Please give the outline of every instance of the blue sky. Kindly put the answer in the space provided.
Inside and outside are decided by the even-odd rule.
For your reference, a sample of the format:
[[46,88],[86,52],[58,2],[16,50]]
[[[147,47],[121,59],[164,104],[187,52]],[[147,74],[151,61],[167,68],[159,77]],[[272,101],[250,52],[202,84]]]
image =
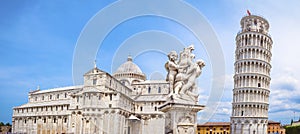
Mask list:
[[[95,1],[73,1],[69,0],[61,1],[32,1],[5,0],[0,2],[0,57],[1,61],[0,68],[0,88],[1,92],[0,97],[0,121],[7,122],[11,122],[12,111],[12,107],[27,103],[28,91],[36,89],[38,85],[43,89],[73,85],[72,66],[73,68],[73,56],[78,38],[81,32],[90,19],[98,12],[115,1],[109,0]],[[269,21],[271,27],[270,32],[274,43],[273,45],[271,93],[270,102],[269,119],[285,123],[289,123],[295,114],[298,120],[300,113],[300,71],[298,71],[300,64],[298,57],[299,53],[298,37],[300,29],[299,2],[295,0],[282,1],[276,0],[267,0],[263,1],[255,0],[221,0],[215,1],[193,0],[184,0],[200,12],[207,20],[213,28],[218,38],[225,56],[226,72],[226,82],[224,92],[218,108],[215,114],[211,117],[210,121],[228,121],[231,110],[231,103],[233,83],[233,69],[235,42],[236,33],[240,30],[239,20],[246,15],[247,8],[254,14],[261,15]],[[151,16],[143,16],[123,22],[110,32],[101,45],[96,56],[97,64],[99,68],[110,73],[114,71],[120,63],[126,60],[126,57],[121,58],[116,55],[123,46],[129,48],[146,46],[151,48],[151,44],[160,44],[164,39],[155,40],[149,37],[144,39],[143,32],[156,31],[162,31],[166,37],[174,37],[179,39],[181,43],[188,45],[192,43],[196,44],[196,56],[205,60],[207,65],[199,79],[200,97],[200,103],[205,104],[210,93],[212,71],[209,56],[201,43],[187,30],[179,24],[164,18]],[[163,52],[159,52],[154,50],[142,52],[134,58],[134,62],[144,71],[149,79],[156,77],[163,78],[166,73],[163,67],[163,65],[167,59]],[[127,50],[128,54],[133,53],[133,50]],[[120,15],[122,10],[128,9],[120,9]],[[144,5],[146,9],[148,5]]]

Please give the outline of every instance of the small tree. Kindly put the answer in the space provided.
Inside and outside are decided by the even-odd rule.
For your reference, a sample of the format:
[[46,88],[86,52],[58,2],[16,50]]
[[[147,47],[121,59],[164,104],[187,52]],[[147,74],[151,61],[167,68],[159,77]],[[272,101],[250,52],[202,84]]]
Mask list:
[[0,122],[0,126],[4,126],[4,123],[2,122]]
[[12,125],[8,122],[4,125],[6,126],[10,126]]
[[286,131],[286,134],[299,134],[300,130],[300,126],[287,126],[285,127]]

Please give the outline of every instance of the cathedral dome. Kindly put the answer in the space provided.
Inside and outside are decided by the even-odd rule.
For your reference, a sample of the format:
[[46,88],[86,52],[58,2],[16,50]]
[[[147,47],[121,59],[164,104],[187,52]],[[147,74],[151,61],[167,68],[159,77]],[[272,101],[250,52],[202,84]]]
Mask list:
[[116,78],[122,81],[122,83],[125,79],[130,85],[132,82],[139,81],[137,82],[143,81],[147,78],[146,77],[145,75],[141,70],[136,64],[132,62],[132,57],[130,56],[128,56],[127,61],[120,66],[113,75]]
[[117,70],[114,74],[118,74],[129,73],[139,74],[143,75],[143,74],[141,70],[136,64],[132,62],[132,59],[129,55],[127,61],[128,62],[123,63]]

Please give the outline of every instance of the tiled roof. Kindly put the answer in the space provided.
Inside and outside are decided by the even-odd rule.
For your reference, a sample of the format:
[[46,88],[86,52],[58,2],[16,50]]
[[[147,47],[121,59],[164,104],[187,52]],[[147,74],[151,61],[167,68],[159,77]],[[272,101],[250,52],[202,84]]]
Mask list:
[[230,122],[207,122],[203,124],[198,124],[198,126],[229,126],[230,124]]
[[280,122],[276,122],[271,120],[268,120],[268,124],[280,124]]

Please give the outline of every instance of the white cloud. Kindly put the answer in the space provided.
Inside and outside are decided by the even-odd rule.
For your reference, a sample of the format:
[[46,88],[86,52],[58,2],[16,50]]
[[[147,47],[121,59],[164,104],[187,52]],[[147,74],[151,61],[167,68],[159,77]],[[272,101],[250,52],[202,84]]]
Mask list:
[[[206,105],[206,109],[212,109],[212,107],[217,107],[217,108],[214,112],[213,110],[214,114],[207,120],[212,121],[229,121],[231,113],[231,109],[232,105],[231,106],[232,96],[233,80],[232,76],[234,76],[231,74],[229,74],[224,77],[225,81],[224,90],[222,91],[223,93],[220,99],[217,103],[213,103],[217,105],[210,106],[212,105]],[[206,93],[207,91],[200,89],[200,94],[199,99],[200,104],[204,104],[200,102],[204,102],[202,101],[207,102],[209,95],[205,95],[208,93]],[[199,118],[205,118],[201,116],[198,116],[198,121],[202,120]],[[204,111],[203,111],[199,113],[199,115],[203,114]],[[206,104],[208,103],[204,103]]]
[[274,75],[273,75],[271,83],[271,89],[269,104],[270,104],[269,113],[269,118],[277,121],[281,121],[285,124],[289,123],[292,118],[291,113],[296,112],[296,113],[300,113],[300,82],[298,76],[294,76],[292,70],[290,69],[282,69],[286,71],[278,72]]

